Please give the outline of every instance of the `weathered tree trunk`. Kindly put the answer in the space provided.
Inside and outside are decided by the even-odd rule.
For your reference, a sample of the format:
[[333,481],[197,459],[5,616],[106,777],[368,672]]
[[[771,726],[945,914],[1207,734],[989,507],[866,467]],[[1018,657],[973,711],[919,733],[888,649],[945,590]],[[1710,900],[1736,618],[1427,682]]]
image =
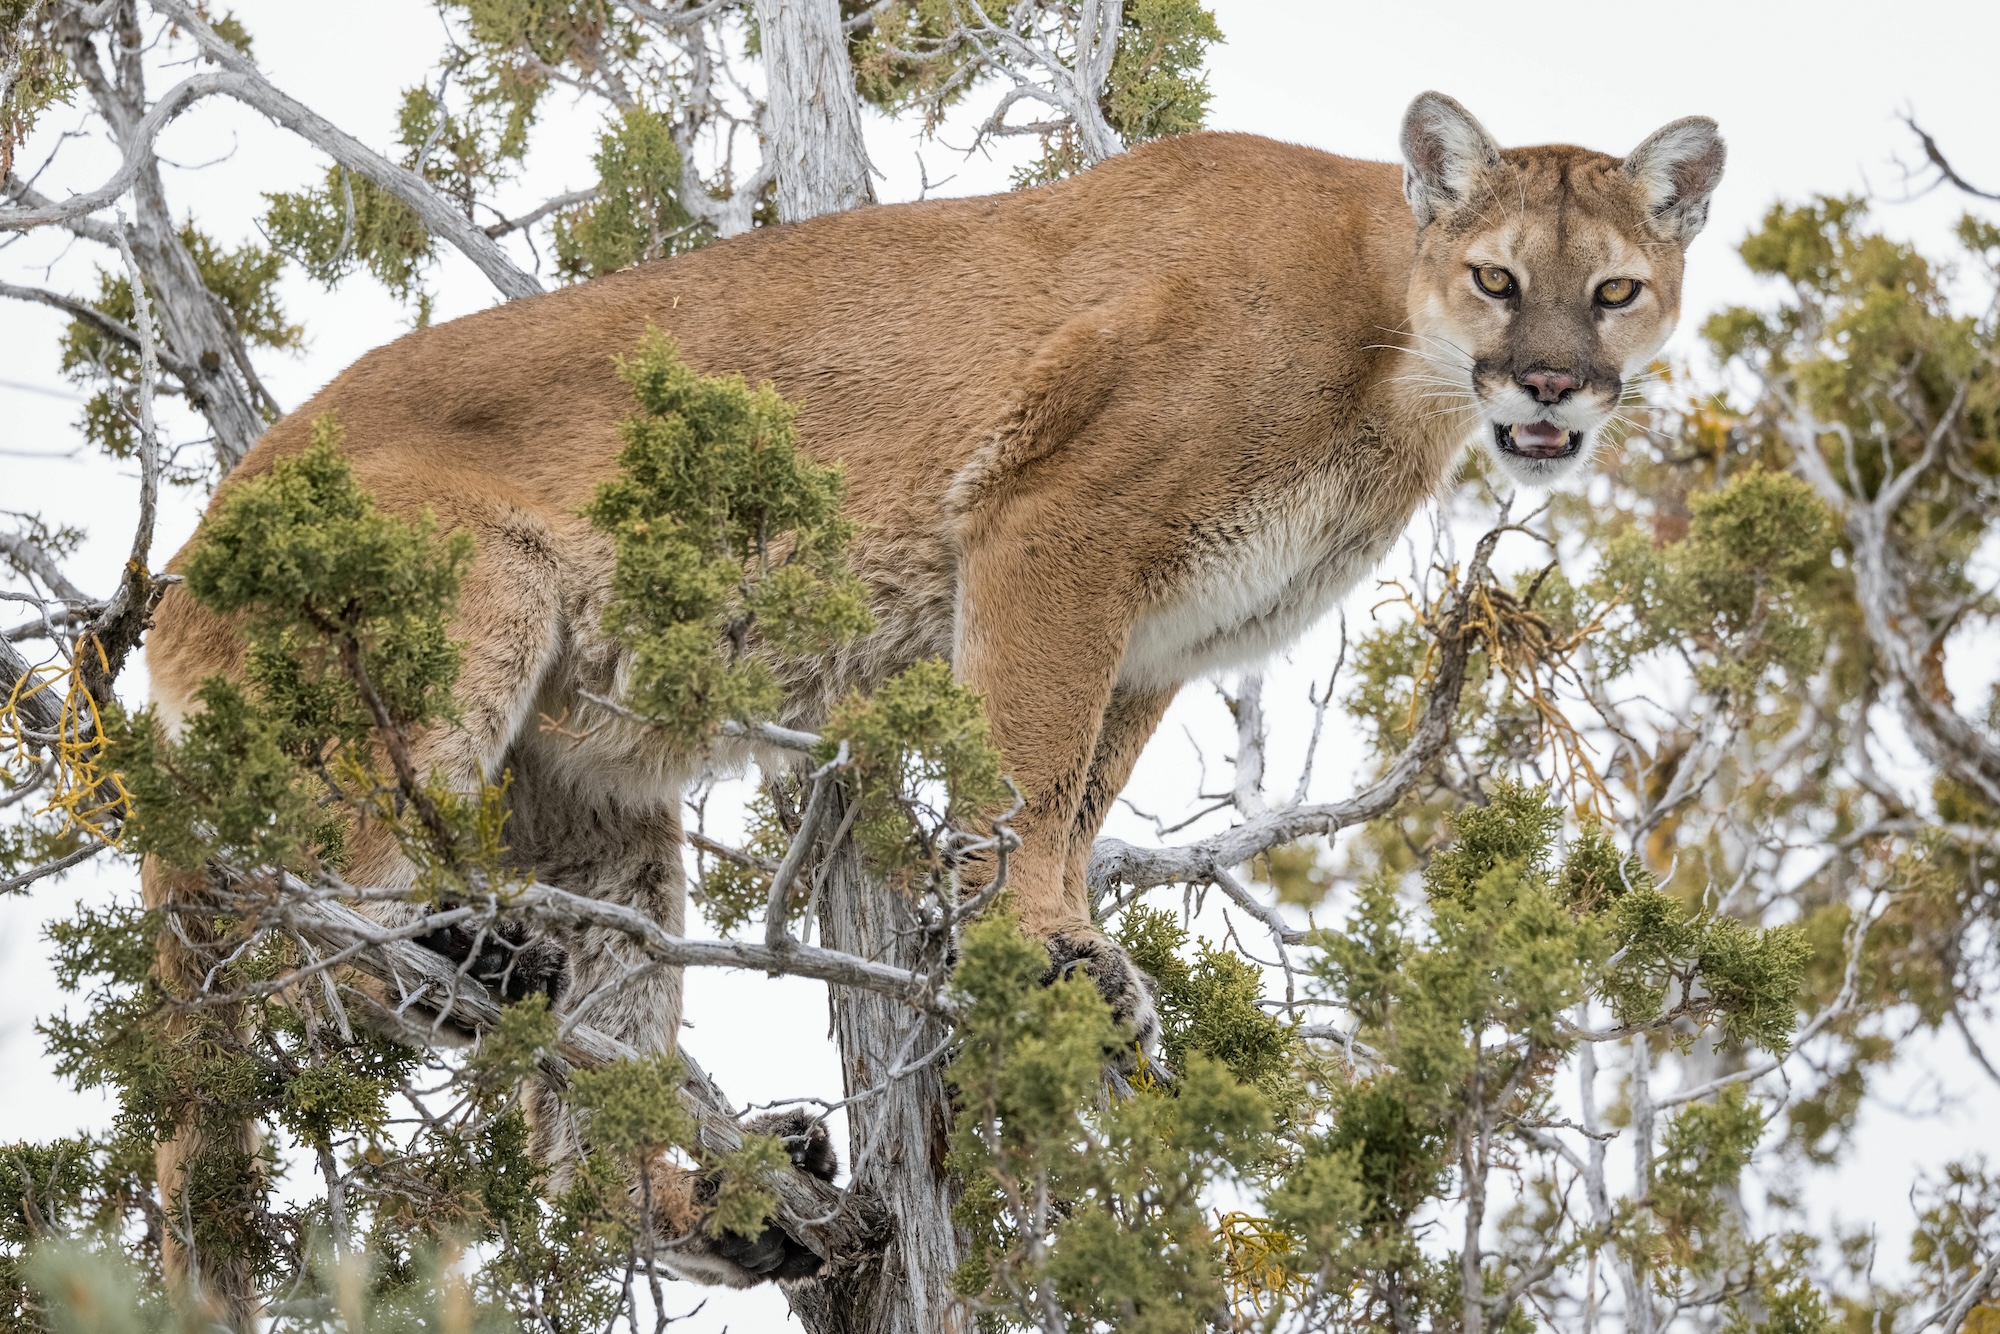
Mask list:
[[[257,384],[241,336],[223,305],[207,288],[194,261],[176,232],[156,162],[150,160],[133,183],[131,194],[135,212],[130,235],[150,289],[166,346],[190,369],[190,402],[210,423],[216,457],[225,471],[242,456],[265,429],[264,407],[276,408]],[[117,12],[111,70],[102,67],[91,41],[92,29],[77,21],[66,30],[68,55],[120,147],[129,153],[137,147],[138,129],[147,109],[143,63],[143,35],[135,3],[129,0]]]
[[[949,1288],[961,1252],[951,1218],[954,1193],[944,1170],[948,1109],[938,1063],[922,1061],[945,1037],[944,1027],[888,997],[836,986],[830,998],[847,1096],[874,1090],[849,1107],[849,1166],[856,1184],[887,1208],[894,1229],[881,1259],[791,1292],[791,1307],[810,1334],[951,1334],[966,1327]],[[875,202],[838,0],[756,0],[766,70],[779,217],[788,223]],[[935,968],[939,960],[921,957],[929,939],[904,899],[867,874],[850,840],[824,866],[819,920],[823,945],[896,966]],[[883,1082],[899,1065],[920,1064],[920,1069]]]
[[782,221],[795,221],[875,202],[860,113],[838,0],[757,0],[755,7],[767,74],[772,140],[765,148],[776,164],[777,210]]
[[[848,1096],[875,1090],[849,1107],[850,1165],[856,1184],[887,1208],[894,1228],[881,1260],[791,1293],[792,1308],[810,1334],[954,1334],[970,1327],[950,1288],[961,1250],[951,1216],[956,1193],[943,1168],[949,1111],[939,1062],[931,1057],[946,1034],[937,1019],[918,1017],[899,1000],[850,988],[833,988],[832,1007]],[[823,945],[902,967],[935,969],[938,960],[924,955],[930,937],[905,899],[866,873],[851,839],[825,864],[819,921]],[[917,1069],[891,1080],[890,1072],[913,1066]]]

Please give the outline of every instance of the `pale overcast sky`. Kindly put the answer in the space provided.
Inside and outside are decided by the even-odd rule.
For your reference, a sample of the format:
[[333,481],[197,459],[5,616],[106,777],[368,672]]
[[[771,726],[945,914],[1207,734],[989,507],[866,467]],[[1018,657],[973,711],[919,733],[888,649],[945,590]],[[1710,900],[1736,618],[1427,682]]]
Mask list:
[[[1729,171],[1689,263],[1687,324],[1721,304],[1762,299],[1732,248],[1772,203],[1820,193],[1874,192],[1883,226],[1938,248],[1963,201],[1943,192],[1909,203],[1897,159],[1915,160],[1916,142],[1896,117],[1907,109],[1942,139],[1966,174],[2000,191],[1994,52],[2000,51],[2000,4],[1931,1],[1884,4],[1693,0],[1678,4],[1332,3],[1327,0],[1215,0],[1227,42],[1212,55],[1213,126],[1281,137],[1352,155],[1391,158],[1401,111],[1413,93],[1433,87],[1460,99],[1506,144],[1567,140],[1622,153],[1666,120],[1697,112],[1717,118],[1730,145]],[[438,17],[420,0],[348,0],[337,6],[238,0],[264,69],[286,90],[379,147],[389,143],[396,93],[427,77],[439,47]],[[0,506],[46,505],[52,517],[93,525],[115,540],[96,544],[97,585],[109,586],[129,509],[129,485],[100,463],[27,459],[22,454],[68,449],[76,404],[60,394],[52,344],[61,319],[44,309],[0,304]],[[824,994],[807,984],[706,973],[690,980],[691,1045],[739,1100],[838,1089],[838,1075],[824,1047]],[[1868,1151],[1815,1193],[1850,1222],[1880,1220],[1889,1262],[1900,1256],[1910,1172],[1977,1143],[1977,1122],[2000,1111],[1992,1087],[1966,1078],[1962,1053],[1947,1040],[1913,1045],[1901,1071],[1913,1103],[1940,1093],[1960,1099],[1949,1115],[1915,1121],[1871,1112]],[[105,1121],[101,1100],[69,1094],[44,1071],[30,1017],[58,1006],[38,927],[76,896],[110,894],[123,875],[83,877],[0,906],[0,971],[8,999],[0,1023],[0,1142]],[[186,117],[162,141],[168,154],[190,167],[233,153],[217,166],[169,173],[172,195],[224,240],[249,239],[259,191],[316,181],[324,160],[239,106],[216,98]],[[262,362],[280,400],[295,405],[359,353],[400,333],[405,313],[362,281],[329,298],[294,273],[284,295],[312,339],[306,356]],[[918,189],[917,153],[946,194],[1005,188],[1006,163],[962,157],[879,122],[870,132],[884,199],[910,198]],[[1189,689],[1140,767],[1143,803],[1185,801],[1192,732],[1214,764],[1227,752],[1212,691]],[[558,109],[516,197],[524,203],[589,183],[592,121]],[[0,252],[4,277],[90,290],[89,256],[68,253],[54,236],[32,236]],[[766,1330],[782,1320],[783,1303],[770,1291],[718,1295],[679,1331]],[[441,318],[490,304],[494,293],[463,260],[447,259],[436,279]],[[1305,680],[1323,675],[1332,653],[1323,633],[1274,670],[1270,697],[1303,702]],[[111,163],[101,152],[44,185],[55,194],[91,187]],[[1273,766],[1288,783],[1301,731],[1280,719]],[[1335,751],[1322,762],[1319,796],[1336,796],[1355,776]],[[183,504],[163,527],[162,555],[192,527],[192,508]]]

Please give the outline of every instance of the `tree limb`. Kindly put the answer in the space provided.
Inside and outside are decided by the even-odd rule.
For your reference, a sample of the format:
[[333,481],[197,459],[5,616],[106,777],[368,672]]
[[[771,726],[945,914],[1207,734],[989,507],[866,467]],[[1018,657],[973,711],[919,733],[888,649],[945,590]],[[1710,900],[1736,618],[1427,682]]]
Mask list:
[[541,283],[507,257],[492,237],[452,207],[451,203],[417,173],[389,161],[269,83],[250,60],[219,35],[193,7],[182,0],[148,0],[152,8],[189,31],[208,57],[245,82],[230,94],[320,147],[343,165],[398,197],[418,214],[428,229],[464,253],[509,300],[542,292]]
[[[795,942],[776,948],[761,943],[696,939],[674,935],[636,909],[534,882],[492,896],[493,911],[503,909],[536,921],[610,929],[628,937],[650,958],[668,967],[715,967],[760,970],[772,975],[793,975],[886,995],[922,1010],[948,1017],[956,1014],[958,1006],[942,993],[941,978],[873,961],[853,954]],[[259,901],[261,914],[290,928],[305,930],[319,922],[319,908],[344,897],[368,901],[406,901],[400,892],[362,889],[333,882],[318,887],[286,874],[277,898]],[[388,929],[347,907],[337,920],[347,924],[347,943],[379,937]]]
[[1940,1334],[1957,1334],[1975,1306],[1980,1305],[1986,1295],[2000,1279],[2000,1253],[1995,1253],[1975,1274],[1971,1280],[1933,1313],[1912,1328],[1911,1334],[1920,1334],[1934,1326],[1940,1327]]
[[154,10],[189,32],[221,71],[193,75],[161,94],[124,145],[126,157],[110,179],[96,190],[42,207],[0,210],[0,230],[19,230],[64,221],[97,211],[121,196],[153,159],[152,143],[166,125],[197,101],[216,94],[229,95],[314,144],[344,166],[397,197],[416,212],[426,228],[464,253],[506,298],[513,299],[542,292],[541,284],[504,254],[493,237],[467,219],[417,173],[389,161],[271,84],[248,58],[214,32],[193,8],[179,0],[148,0]]
[[121,164],[106,183],[95,190],[37,206],[0,210],[0,230],[23,230],[51,224],[61,224],[102,209],[121,197],[153,159],[152,144],[159,133],[187,108],[203,98],[220,93],[234,93],[244,80],[227,73],[196,74],[169,88],[138,123]]
[[1986,191],[1972,185],[1957,172],[1945,156],[1934,138],[1927,132],[1907,113],[1899,117],[1918,137],[1930,162],[1939,172],[1942,179],[1970,196],[1989,201],[2000,201],[2000,193]]
[[1100,838],[1094,845],[1087,878],[1094,898],[1118,884],[1141,890],[1171,883],[1197,883],[1214,880],[1216,870],[1236,866],[1269,849],[1310,836],[1324,836],[1386,815],[1421,779],[1448,745],[1464,680],[1466,658],[1473,638],[1466,627],[1469,604],[1463,593],[1485,578],[1489,559],[1502,530],[1497,528],[1481,538],[1472,561],[1438,630],[1439,658],[1425,710],[1408,746],[1378,782],[1341,802],[1289,806],[1246,821],[1221,833],[1179,847],[1143,848],[1112,838]]
[[[50,737],[60,731],[62,723],[60,705],[45,691],[31,691],[29,684],[33,669],[10,642],[0,638],[0,692],[0,701],[31,733]],[[41,749],[43,744],[30,737],[23,737],[26,748]]]
[[130,652],[138,646],[164,587],[153,580],[150,562],[162,468],[154,403],[159,364],[152,303],[145,277],[128,238],[121,213],[117,237],[133,299],[140,358],[136,436],[140,475],[138,512],[128,556],[118,588],[85,630],[76,659],[78,678],[101,708],[115,702],[115,682]]
[[26,573],[39,580],[58,598],[74,604],[88,604],[94,601],[68,578],[41,544],[20,533],[0,533],[0,554]]
[[553,213],[595,201],[601,194],[601,187],[590,187],[553,197],[526,214],[514,219],[503,219],[483,229],[488,236],[497,239],[514,231],[526,229]]
[[[115,229],[113,225],[100,219],[83,216],[75,216],[63,219],[60,225],[77,236],[115,249]],[[0,198],[31,208],[47,208],[53,206],[54,202],[34,189],[29,183],[14,175],[8,175],[0,185]]]
[[[0,281],[0,297],[40,303],[65,312],[112,338],[136,350],[141,345],[138,331],[81,300],[41,288],[27,287]],[[193,367],[166,349],[157,349],[157,357],[162,368],[184,382],[193,379]]]
[[[781,1172],[771,1184],[780,1201],[779,1218],[786,1230],[821,1256],[832,1270],[852,1265],[878,1254],[894,1221],[869,1197],[835,1187],[803,1171]],[[387,986],[400,1004],[416,999],[445,1019],[455,1031],[480,1035],[499,1022],[502,1006],[484,986],[463,976],[450,960],[405,939],[363,950],[347,961],[347,966]],[[692,1057],[682,1051],[683,1087],[698,1121],[698,1143],[686,1147],[707,1159],[739,1148],[743,1131],[723,1094]],[[347,905],[323,898],[303,899],[288,895],[284,911],[293,930],[317,947],[334,954],[383,928]],[[574,1068],[593,1068],[639,1054],[623,1042],[586,1025],[576,1025],[542,1061],[543,1071],[560,1084]],[[398,1037],[425,1046],[441,1045],[439,1030],[362,991],[346,987],[345,998]]]

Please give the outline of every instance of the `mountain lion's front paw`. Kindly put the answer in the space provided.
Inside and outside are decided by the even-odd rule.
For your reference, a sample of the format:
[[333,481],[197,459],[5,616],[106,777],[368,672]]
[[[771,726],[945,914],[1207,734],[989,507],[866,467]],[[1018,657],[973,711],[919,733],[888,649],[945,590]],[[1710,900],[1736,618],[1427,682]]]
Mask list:
[[1089,976],[1111,1007],[1115,1019],[1128,1028],[1139,1049],[1149,1055],[1158,1049],[1159,1023],[1153,1000],[1154,979],[1133,963],[1122,948],[1094,928],[1081,926],[1059,929],[1044,938],[1052,963],[1043,980],[1046,985],[1079,969]]

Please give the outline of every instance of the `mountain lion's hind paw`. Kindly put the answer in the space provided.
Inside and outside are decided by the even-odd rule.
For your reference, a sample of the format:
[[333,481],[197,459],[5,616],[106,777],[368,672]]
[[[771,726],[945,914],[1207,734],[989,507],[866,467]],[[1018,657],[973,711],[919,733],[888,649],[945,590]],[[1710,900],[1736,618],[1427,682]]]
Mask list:
[[[774,1222],[752,1238],[724,1232],[712,1242],[715,1255],[743,1271],[750,1281],[798,1281],[818,1275],[823,1263],[817,1254]],[[794,1167],[830,1184],[838,1173],[839,1162],[824,1123],[801,1109],[761,1116],[744,1123],[746,1131],[779,1137],[785,1142]],[[713,1192],[713,1180],[704,1183],[703,1194]]]
[[414,943],[464,967],[467,973],[511,1002],[539,993],[553,1001],[560,998],[568,980],[568,951],[539,934],[532,936],[518,923],[505,922],[472,929],[460,923],[416,937]]
[[755,1133],[778,1137],[785,1142],[794,1167],[831,1184],[840,1169],[838,1155],[832,1144],[824,1120],[813,1116],[802,1109],[767,1114],[744,1122],[745,1129]]

